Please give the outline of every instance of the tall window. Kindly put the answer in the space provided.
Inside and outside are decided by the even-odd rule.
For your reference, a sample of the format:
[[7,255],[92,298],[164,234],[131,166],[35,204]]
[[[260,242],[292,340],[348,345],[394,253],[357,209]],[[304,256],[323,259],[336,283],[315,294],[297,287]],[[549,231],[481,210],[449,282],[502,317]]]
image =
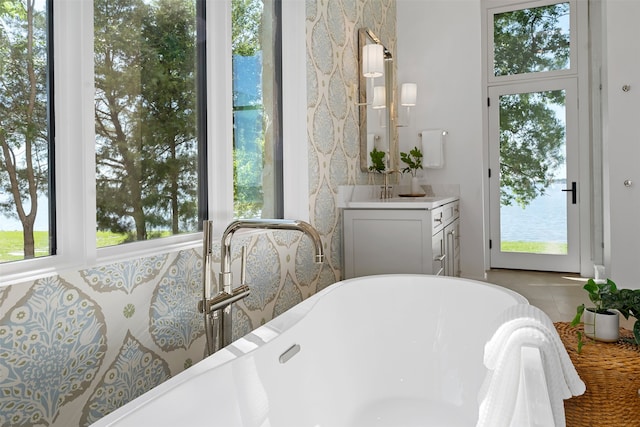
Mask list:
[[[56,35],[63,41],[55,52],[62,60],[57,62],[60,92],[55,104],[59,122],[58,163],[63,165],[54,184],[53,93],[53,53],[48,40],[53,38],[53,0],[0,0],[0,261],[3,279],[55,270],[57,266],[93,263],[98,256],[112,257],[115,251],[93,251],[93,235],[98,248],[198,232],[202,219],[219,214],[225,221],[234,217],[279,217],[283,216],[281,0],[94,0],[90,2],[59,1],[56,5]],[[219,111],[232,105],[234,122],[206,112]],[[208,197],[217,200],[223,192],[225,201],[208,214]],[[150,242],[132,247],[131,251],[152,249],[165,244]],[[224,92],[231,84],[233,100],[206,96]],[[232,59],[224,56],[229,46],[210,41],[233,40]],[[215,72],[217,66],[232,66],[233,76]],[[84,49],[92,44],[94,51],[76,55],[74,49]],[[83,107],[92,98],[94,108],[90,116]],[[180,236],[170,242],[190,242],[191,236]],[[58,193],[59,214],[56,219],[54,192]],[[40,256],[44,259],[27,262],[7,263]],[[84,17],[93,16],[93,27],[87,28]],[[233,177],[218,165],[233,167]],[[226,202],[233,186],[234,204]],[[225,136],[217,139],[219,129],[225,129]],[[95,178],[95,214],[92,192]],[[60,232],[56,242],[55,224]],[[93,37],[92,43],[80,43]]]
[[55,237],[53,213],[48,207],[53,204],[52,191],[54,187],[52,180],[53,150],[51,146],[49,80],[50,61],[48,35],[50,31],[51,1],[39,0],[8,0],[0,3],[0,262],[32,258],[55,253]]
[[198,149],[197,108],[198,80],[196,57],[197,29],[196,0],[94,0],[95,60],[96,176],[98,247],[197,231],[198,227]]
[[282,137],[281,52],[281,4],[279,0],[232,0],[233,125],[234,155],[234,218],[282,217]]

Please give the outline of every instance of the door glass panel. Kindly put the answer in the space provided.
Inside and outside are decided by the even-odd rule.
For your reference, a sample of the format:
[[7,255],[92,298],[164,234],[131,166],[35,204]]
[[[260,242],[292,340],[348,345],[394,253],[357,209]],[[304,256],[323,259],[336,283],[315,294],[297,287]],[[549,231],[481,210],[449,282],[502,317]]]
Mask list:
[[568,247],[567,232],[567,193],[562,191],[571,186],[566,181],[566,115],[564,90],[556,90],[504,95],[500,97],[500,248],[501,252],[520,252],[542,254],[567,254]]
[[551,5],[499,13],[494,15],[494,76],[500,76],[568,69],[570,65],[570,3],[559,3]]

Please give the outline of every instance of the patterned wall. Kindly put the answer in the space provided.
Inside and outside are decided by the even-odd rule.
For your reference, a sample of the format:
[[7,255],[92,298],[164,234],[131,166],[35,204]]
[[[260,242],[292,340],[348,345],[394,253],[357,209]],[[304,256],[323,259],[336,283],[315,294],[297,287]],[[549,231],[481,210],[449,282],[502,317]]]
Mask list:
[[[87,425],[204,358],[203,320],[196,309],[201,290],[202,259],[197,248],[99,266],[0,288],[0,426],[62,426]],[[337,185],[366,182],[367,177],[359,171],[357,112],[354,99],[350,98],[350,87],[357,82],[356,32],[362,26],[369,26],[395,53],[395,0],[307,0],[307,55],[310,206],[311,221],[323,237],[328,260],[321,266],[312,263],[313,247],[309,239],[296,232],[261,233],[234,239],[234,269],[238,268],[239,247],[248,246],[247,280],[252,294],[234,306],[234,339],[242,336],[320,290],[340,279],[341,223],[336,201]],[[214,251],[216,273],[219,265],[218,245]]]
[[360,171],[359,156],[359,121],[357,101],[358,68],[357,33],[359,28],[368,27],[376,34],[395,57],[396,51],[396,0],[306,0],[307,22],[306,30],[307,42],[307,121],[309,140],[309,153],[310,211],[312,222],[330,245],[331,264],[338,280],[340,276],[342,237],[342,224],[341,213],[337,206],[338,185],[366,184],[373,177]]

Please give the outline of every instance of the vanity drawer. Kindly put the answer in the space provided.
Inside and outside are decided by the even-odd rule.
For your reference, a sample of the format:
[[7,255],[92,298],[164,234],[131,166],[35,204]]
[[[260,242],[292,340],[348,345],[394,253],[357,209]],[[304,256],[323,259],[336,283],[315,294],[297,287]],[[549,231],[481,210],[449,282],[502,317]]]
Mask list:
[[432,234],[435,234],[441,230],[447,225],[459,217],[459,201],[455,201],[436,208],[431,211],[432,230]]

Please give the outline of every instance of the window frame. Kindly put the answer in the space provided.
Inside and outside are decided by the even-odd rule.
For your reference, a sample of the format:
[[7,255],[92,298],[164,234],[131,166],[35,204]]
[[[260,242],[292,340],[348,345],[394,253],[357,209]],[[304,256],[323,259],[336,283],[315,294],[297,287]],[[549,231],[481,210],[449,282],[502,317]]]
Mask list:
[[[541,0],[532,2],[511,2],[505,5],[503,1],[501,5],[490,6],[491,2],[488,2],[486,20],[487,18],[487,69],[488,85],[503,84],[540,78],[560,78],[566,76],[578,75],[578,52],[579,48],[578,44],[577,15],[577,0]],[[560,3],[569,3],[570,11],[570,45],[569,68],[562,70],[558,70],[494,76],[494,63],[495,59],[494,54],[494,15],[502,13],[520,10],[524,8],[529,9],[551,5]]]
[[[202,232],[190,233],[96,249],[95,150],[93,144],[80,141],[95,141],[93,38],[93,0],[56,0],[53,17],[55,134],[52,139],[56,149],[55,164],[57,235],[57,255],[0,264],[0,286],[8,285],[74,270],[157,254],[201,247]],[[219,237],[233,217],[233,175],[231,59],[231,0],[206,0],[206,42],[207,152],[208,218],[214,221],[214,236]],[[287,53],[282,59],[283,101],[283,190],[285,218],[309,220],[306,107],[306,34],[305,3],[294,0],[282,0],[282,50]]]

